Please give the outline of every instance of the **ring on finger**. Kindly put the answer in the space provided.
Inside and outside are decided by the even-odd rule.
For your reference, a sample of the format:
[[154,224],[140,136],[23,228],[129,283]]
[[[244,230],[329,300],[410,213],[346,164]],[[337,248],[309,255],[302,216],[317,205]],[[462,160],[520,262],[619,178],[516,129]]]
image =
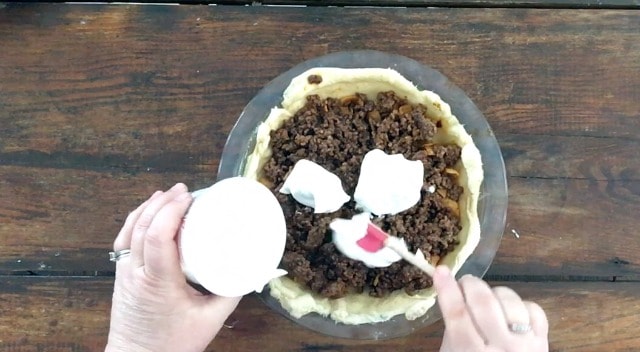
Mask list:
[[509,322],[508,327],[510,331],[516,334],[525,334],[529,333],[532,329],[531,325],[530,324],[518,323],[510,323]]
[[532,330],[529,313],[527,308],[518,294],[513,290],[507,287],[500,286],[493,288],[493,291],[501,305],[507,325],[509,331],[516,334],[526,334]]
[[124,249],[122,250],[115,251],[113,252],[109,252],[110,261],[112,262],[116,262],[124,257],[129,256],[131,253],[130,249]]

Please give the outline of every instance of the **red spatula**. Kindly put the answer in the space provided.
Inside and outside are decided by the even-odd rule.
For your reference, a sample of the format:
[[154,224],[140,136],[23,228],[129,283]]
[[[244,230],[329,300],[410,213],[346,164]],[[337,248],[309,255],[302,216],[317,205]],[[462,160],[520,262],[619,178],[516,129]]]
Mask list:
[[372,223],[369,223],[367,229],[366,235],[356,242],[364,251],[374,253],[385,247],[389,248],[395,252],[401,257],[408,262],[419,268],[430,276],[433,277],[436,268],[430,264],[424,257],[420,257],[410,252],[402,240],[396,237],[390,236],[377,226]]

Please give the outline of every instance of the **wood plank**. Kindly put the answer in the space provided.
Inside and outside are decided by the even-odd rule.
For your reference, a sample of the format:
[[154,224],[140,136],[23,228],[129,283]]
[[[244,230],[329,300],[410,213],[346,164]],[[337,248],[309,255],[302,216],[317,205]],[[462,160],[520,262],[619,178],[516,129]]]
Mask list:
[[[288,5],[293,6],[368,6],[405,7],[478,7],[485,8],[489,7],[512,8],[554,8],[625,9],[640,8],[640,3],[636,0],[263,0],[259,1],[241,0],[224,0],[218,1],[196,0],[183,0],[178,3],[185,4],[223,4],[259,6],[263,5],[270,6],[284,6]],[[141,3],[172,3],[172,0],[146,0]]]
[[148,172],[132,173],[119,171],[111,172],[101,172],[86,170],[0,166],[0,234],[0,245],[0,272],[51,274],[92,275],[101,273],[113,275],[113,265],[107,261],[107,252],[112,246],[112,242],[128,214],[157,189],[166,189],[177,182],[184,182],[193,190],[205,187],[213,183],[215,178],[214,165],[191,167],[185,165],[183,172]]
[[[574,276],[580,276],[584,279],[603,280],[614,280],[618,277],[640,278],[640,263],[636,254],[640,245],[633,231],[638,222],[635,215],[640,206],[637,182],[602,182],[590,180],[527,178],[509,178],[509,208],[505,232],[496,260],[490,270],[489,277],[495,277],[516,275],[531,280],[559,280]],[[516,231],[520,237],[513,236],[512,230]]]
[[[113,144],[139,144],[130,148],[128,154],[124,151],[108,152],[89,148],[74,150],[64,145],[53,146],[49,151],[24,150],[0,152],[2,165],[10,165],[41,168],[72,169],[110,173],[125,173],[135,176],[142,173],[205,172],[216,173],[227,135],[220,132],[230,130],[236,119],[223,120],[220,126],[205,126],[211,133],[200,137],[205,143],[186,143],[173,133],[164,133],[143,122],[153,122],[153,117],[141,118],[139,127],[130,132],[131,137],[124,137]],[[562,136],[503,133],[497,137],[507,169],[507,176],[558,179],[568,178],[601,181],[640,181],[640,160],[634,156],[640,147],[640,139],[586,137],[582,136]],[[63,127],[55,121],[44,121],[36,127],[54,130]],[[90,128],[98,134],[109,128],[96,121]],[[38,133],[34,128],[24,133],[34,135]],[[92,141],[97,144],[103,143],[106,138]]]
[[[640,3],[636,0],[604,0],[600,1],[594,0],[458,0],[348,0],[331,0],[327,1],[319,0],[263,0],[262,4],[289,4],[326,5],[359,6],[418,6],[423,7],[427,6],[442,7],[470,7],[489,8],[493,7],[506,8],[567,8],[571,9],[575,8],[602,9],[627,9],[640,7]],[[242,0],[229,0],[229,3],[242,3]]]
[[[112,285],[111,279],[1,277],[0,284],[0,351],[6,352],[25,352],[45,350],[51,352],[76,351],[101,351],[106,342]],[[632,351],[640,344],[640,283],[535,283],[509,282],[524,298],[539,302],[549,316],[551,330],[550,337],[551,352],[577,351]],[[381,341],[357,341],[331,338],[311,332],[270,311],[254,295],[243,299],[238,309],[231,317],[237,321],[233,329],[224,329],[206,351],[345,351],[388,351],[394,349],[405,351],[438,351],[443,327],[440,322],[404,338]]]
[[605,137],[534,135],[505,133],[497,136],[507,170],[507,175],[511,177],[558,179],[576,179],[592,181],[623,182],[631,182],[640,180],[640,161],[637,157],[637,152],[640,148],[640,139],[612,138]]
[[[526,277],[533,280],[558,279],[575,276],[603,280],[638,278],[638,244],[630,235],[637,227],[639,162],[637,157],[640,102],[640,44],[635,40],[640,25],[634,12],[618,11],[467,10],[333,9],[137,6],[64,6],[11,4],[0,10],[0,36],[4,50],[0,56],[0,164],[0,230],[0,272],[48,274],[111,274],[113,268],[103,257],[127,212],[152,191],[182,180],[193,188],[208,185],[214,178],[224,141],[243,105],[270,79],[303,59],[333,51],[361,45],[410,55],[449,74],[485,112],[502,146],[510,180],[509,225],[490,277]],[[405,23],[407,31],[384,32],[394,43],[376,41],[391,24]],[[509,233],[516,228],[523,237],[516,241]],[[348,23],[354,27],[349,33],[339,29]]]
[[[214,171],[145,173],[105,172],[86,170],[1,166],[0,174],[0,234],[0,274],[73,275],[113,275],[113,264],[107,261],[106,254],[127,214],[156,189],[164,189],[181,180],[193,189],[207,186],[213,179]],[[496,258],[488,274],[492,278],[524,278],[528,280],[562,280],[573,276],[591,280],[640,279],[640,263],[636,254],[640,251],[640,244],[632,235],[639,224],[636,214],[640,213],[640,181],[603,181],[579,179],[558,179],[511,177],[509,181],[510,202],[506,230]],[[510,233],[513,228],[521,235],[518,240]]]
[[[638,102],[635,98],[640,95],[640,43],[635,39],[640,27],[635,11],[542,10],[524,9],[445,9],[291,8],[255,7],[22,5],[10,4],[0,11],[3,51],[1,75],[4,87],[0,95],[3,127],[2,152],[37,151],[49,153],[56,149],[79,153],[96,152],[130,155],[146,146],[121,131],[135,132],[153,116],[155,128],[171,141],[209,140],[215,132],[224,136],[237,115],[255,92],[272,78],[301,61],[324,53],[363,47],[403,54],[439,69],[468,93],[486,115],[498,135],[505,133],[610,137],[636,139]],[[32,127],[57,121],[62,128],[53,136],[45,127],[32,134]]]

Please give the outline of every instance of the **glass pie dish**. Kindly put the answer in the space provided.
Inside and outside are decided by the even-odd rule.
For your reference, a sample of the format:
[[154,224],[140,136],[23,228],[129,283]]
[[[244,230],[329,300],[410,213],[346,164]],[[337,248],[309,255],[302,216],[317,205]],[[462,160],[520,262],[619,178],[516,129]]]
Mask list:
[[[473,253],[458,272],[457,277],[470,273],[481,278],[486,273],[497,251],[504,231],[508,199],[504,161],[497,141],[489,125],[483,115],[466,94],[439,72],[411,59],[397,55],[375,51],[364,50],[339,52],[308,60],[298,65],[269,82],[246,106],[229,135],[222,154],[218,172],[218,181],[227,178],[242,175],[247,157],[252,151],[255,145],[257,128],[267,117],[272,108],[280,105],[283,93],[293,78],[313,67],[368,68],[392,68],[412,82],[420,89],[433,91],[451,106],[452,112],[465,127],[481,154],[484,172],[484,179],[480,189],[478,212],[481,228],[481,237],[480,242]],[[386,339],[404,336],[440,320],[441,316],[436,304],[424,315],[415,320],[408,320],[401,314],[387,321],[372,324],[348,325],[337,323],[330,318],[313,313],[297,318],[292,317],[269,292],[268,286],[259,296],[272,309],[299,324],[314,331],[335,337],[359,339]]]

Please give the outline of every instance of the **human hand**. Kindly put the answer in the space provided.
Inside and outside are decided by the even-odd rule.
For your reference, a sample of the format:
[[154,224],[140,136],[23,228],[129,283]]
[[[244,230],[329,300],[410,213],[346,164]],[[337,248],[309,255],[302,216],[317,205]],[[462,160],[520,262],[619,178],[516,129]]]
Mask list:
[[[464,276],[457,282],[448,268],[439,265],[433,278],[435,288],[438,294],[438,301],[445,325],[445,331],[440,352],[548,352],[548,322],[545,314],[541,307],[535,303],[522,300],[515,291],[506,287],[496,287],[492,289],[481,279],[471,276]],[[515,324],[521,327],[531,327],[527,331],[515,332],[510,328],[510,324]]]
[[158,191],[128,216],[120,232],[114,242],[114,251],[130,248],[132,254],[120,258],[116,264],[116,275],[111,314],[111,323],[106,352],[152,351],[157,352],[168,351],[199,352],[204,350],[220,329],[224,322],[240,301],[240,297],[228,298],[201,294],[187,283],[181,269],[178,248],[175,238],[184,216],[193,199],[184,184],[177,184],[166,192]]

